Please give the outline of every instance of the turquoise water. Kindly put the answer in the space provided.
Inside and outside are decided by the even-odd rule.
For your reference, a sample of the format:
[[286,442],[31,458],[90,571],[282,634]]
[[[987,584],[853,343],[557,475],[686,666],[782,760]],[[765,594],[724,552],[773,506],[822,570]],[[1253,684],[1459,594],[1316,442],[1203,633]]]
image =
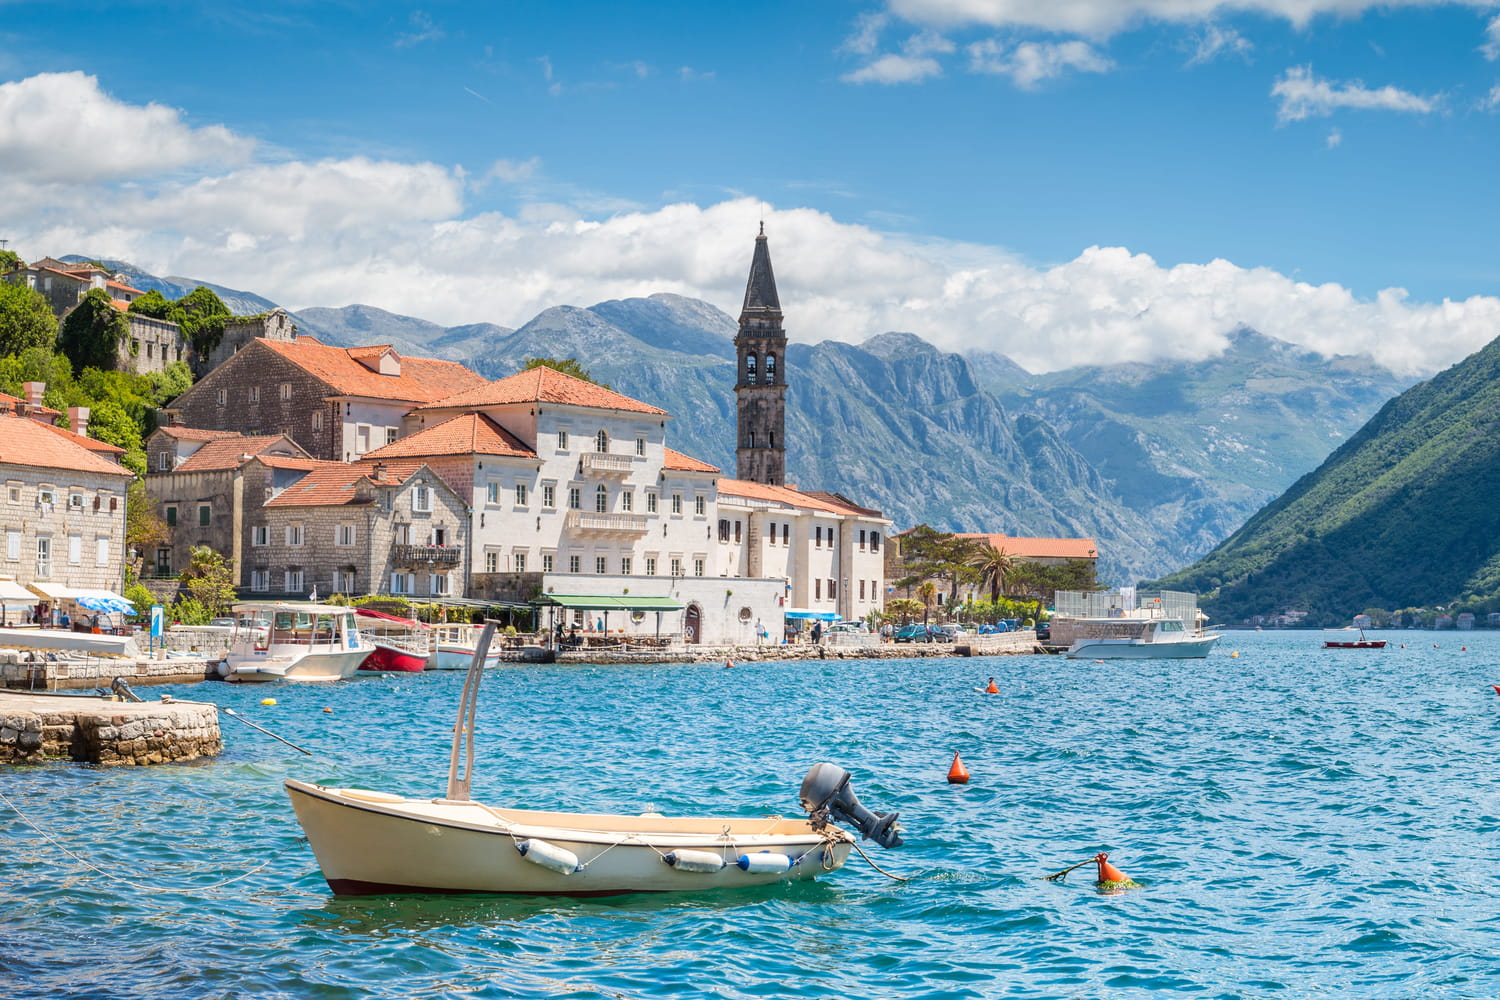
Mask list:
[[[0,804],[0,995],[23,997],[1000,997],[1494,997],[1500,994],[1500,911],[1494,759],[1500,720],[1500,634],[1406,633],[1384,652],[1321,652],[1319,633],[1231,633],[1207,661],[1096,664],[1053,657],[621,667],[504,667],[485,678],[477,799],[573,810],[794,813],[801,776],[819,759],[847,766],[866,805],[901,810],[908,846],[871,857],[910,882],[894,884],[859,861],[817,883],[701,896],[629,896],[600,901],[505,897],[334,898],[317,872],[280,785],[286,776],[432,796],[442,791],[460,673],[375,678],[315,687],[202,685],[169,691],[226,705],[321,756],[313,761],[224,717],[225,756],[193,765],[104,770],[58,765],[0,770],[0,790],[105,879],[41,839]],[[1104,849],[1142,888],[1101,895],[1086,867],[1059,884],[1041,878]],[[944,781],[955,750],[974,776],[968,787]],[[1003,695],[976,693],[995,674]]]

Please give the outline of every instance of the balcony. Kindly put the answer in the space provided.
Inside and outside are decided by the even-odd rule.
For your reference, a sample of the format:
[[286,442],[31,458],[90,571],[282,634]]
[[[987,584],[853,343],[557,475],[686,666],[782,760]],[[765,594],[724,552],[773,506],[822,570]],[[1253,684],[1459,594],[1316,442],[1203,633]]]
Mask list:
[[569,511],[566,518],[565,527],[568,532],[591,533],[621,535],[644,535],[648,529],[649,518],[644,515],[621,513],[591,513],[580,511]]
[[596,452],[583,453],[581,460],[582,470],[586,473],[590,472],[608,475],[627,475],[633,470],[633,461],[630,456]]
[[395,544],[393,555],[394,561],[397,565],[408,566],[417,566],[429,563],[456,564],[460,562],[462,555],[462,549],[456,546],[405,544]]

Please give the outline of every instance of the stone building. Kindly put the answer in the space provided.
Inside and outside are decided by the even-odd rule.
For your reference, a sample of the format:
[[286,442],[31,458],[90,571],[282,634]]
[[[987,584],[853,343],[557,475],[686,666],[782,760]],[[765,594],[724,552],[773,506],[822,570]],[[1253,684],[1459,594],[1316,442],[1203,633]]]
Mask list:
[[[193,352],[190,344],[178,325],[170,321],[123,310],[129,326],[129,338],[122,343],[117,361],[117,367],[122,370],[144,375],[162,371],[169,365],[178,361],[192,362]],[[117,301],[116,308],[122,308]]]
[[404,358],[388,346],[348,349],[328,346],[308,336],[289,340],[253,338],[174,401],[166,410],[173,424],[232,431],[252,436],[285,433],[315,458],[334,461],[356,461],[366,453],[398,439],[405,415],[413,408],[488,383],[483,377],[454,362],[420,358]]
[[[94,441],[100,448],[86,447],[75,432],[22,416],[0,413],[0,478],[4,478],[4,493],[0,495],[0,532],[5,540],[0,555],[0,597],[7,609],[42,599],[65,603],[80,591],[118,593],[124,585],[125,493],[133,474],[119,464],[120,449]],[[19,588],[29,588],[30,601]]]
[[737,477],[741,480],[780,486],[785,484],[785,358],[787,342],[782,326],[783,320],[763,224],[755,246],[735,343],[737,358],[736,400],[737,404]]
[[297,328],[286,311],[278,307],[257,316],[233,317],[226,320],[223,334],[218,344],[204,357],[196,357],[194,363],[194,375],[200,378],[233,356],[256,339],[264,339],[282,342],[293,342],[297,336]]
[[310,593],[356,595],[375,592],[427,599],[464,596],[464,560],[470,511],[462,498],[424,462],[390,462],[323,465],[310,471],[266,501],[251,524],[251,542],[245,561],[250,595],[302,597]]

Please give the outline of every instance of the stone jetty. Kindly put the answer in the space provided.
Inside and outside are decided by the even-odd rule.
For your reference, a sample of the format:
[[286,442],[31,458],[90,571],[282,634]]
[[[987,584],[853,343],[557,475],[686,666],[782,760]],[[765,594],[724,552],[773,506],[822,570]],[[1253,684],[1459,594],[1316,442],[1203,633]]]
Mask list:
[[219,754],[223,749],[216,707],[208,703],[171,701],[127,702],[89,696],[39,695],[0,690],[0,763],[38,763],[54,759],[105,765],[146,765],[190,760]]
[[184,657],[140,658],[92,655],[64,655],[56,651],[0,649],[0,687],[25,690],[89,690],[109,687],[115,678],[121,678],[133,686],[192,683],[218,677],[216,665],[221,656],[188,658]]

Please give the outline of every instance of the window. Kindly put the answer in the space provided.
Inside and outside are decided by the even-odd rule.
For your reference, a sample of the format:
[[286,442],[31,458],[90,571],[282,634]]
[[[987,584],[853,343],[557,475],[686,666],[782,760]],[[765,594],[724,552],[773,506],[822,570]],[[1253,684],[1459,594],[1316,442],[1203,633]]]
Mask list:
[[353,524],[339,524],[336,528],[335,544],[341,546],[352,546],[356,544],[356,526]]
[[220,406],[225,406],[227,399],[227,390],[222,388],[216,390],[216,404]]
[[288,382],[279,383],[279,398],[283,401],[290,401],[293,397],[293,390],[292,383]]
[[727,519],[720,519],[718,522],[718,536],[720,542],[727,542],[729,538],[729,523]]
[[601,429],[596,435],[595,440],[595,451],[603,453],[608,451],[608,437],[606,431]]
[[69,494],[68,505],[70,509],[78,510],[82,510],[84,506],[84,498],[82,493],[74,492]]
[[447,595],[449,592],[449,576],[445,573],[440,574],[433,574],[430,576],[429,591],[431,595]]
[[870,543],[870,551],[878,551],[879,549],[880,536],[878,532],[871,531],[869,541]]
[[357,576],[355,570],[334,570],[333,575],[333,587],[335,592],[349,594],[358,593]]
[[171,575],[171,549],[167,547],[159,547],[156,551],[156,557],[155,572],[158,577],[166,577]]
[[734,521],[734,539],[735,543],[741,543],[741,536],[742,522],[738,521]]
[[682,513],[682,498],[680,494],[673,494],[671,504],[671,513],[679,515]]
[[627,489],[621,493],[621,509],[626,512],[633,512],[633,491]]
[[636,447],[635,452],[637,456],[644,456],[645,454],[646,440],[642,437],[638,437],[636,440]]
[[621,557],[621,567],[620,571],[621,575],[630,575],[632,570],[632,561],[630,557]]
[[164,451],[158,454],[158,471],[164,472],[172,470],[172,453]]
[[397,572],[393,572],[391,576],[391,594],[405,594],[410,593],[412,586],[413,574]]
[[815,526],[815,547],[822,547],[822,536],[823,530],[821,526]]
[[287,525],[284,530],[285,545],[289,547],[300,547],[303,543],[303,526],[299,524],[294,525]]
[[861,529],[859,533],[859,541],[858,543],[860,551],[864,551],[866,547],[866,530]]
[[266,525],[252,525],[251,540],[251,546],[264,546],[269,544],[269,527]]
[[430,512],[432,508],[431,505],[431,489],[424,485],[418,485],[413,492],[413,500],[412,509],[417,512]]
[[284,588],[286,592],[291,593],[301,592],[304,588],[304,572],[299,569],[289,569],[285,571],[284,580]]
[[862,579],[859,582],[859,601],[865,601],[865,595],[866,581]]
[[682,560],[679,558],[672,558],[670,561],[670,568],[671,576],[675,577],[679,577],[683,575],[682,568]]
[[815,600],[821,600],[821,585],[822,581],[819,579],[814,579],[814,588],[815,586],[814,596]]
[[515,487],[515,505],[525,507],[528,503],[528,489],[526,484],[517,484]]
[[608,492],[607,488],[603,483],[596,488],[595,505],[596,512],[603,513],[608,511]]
[[55,495],[52,488],[43,486],[38,488],[38,505],[49,510],[55,502]]
[[542,489],[542,495],[543,497],[542,504],[544,508],[555,508],[555,487],[551,485],[544,485]]
[[20,557],[21,532],[14,530],[8,530],[6,533],[6,558],[11,561],[18,561]]
[[581,509],[581,489],[574,487],[570,487],[568,493],[568,505],[570,509],[578,510]]
[[607,572],[606,563],[606,557],[602,556],[596,556],[595,561],[595,570],[596,574],[604,574]]
[[755,432],[751,429],[748,433],[747,447],[755,448]]
[[704,496],[699,495],[695,497],[695,514],[701,517],[706,515],[706,500]]
[[693,560],[694,568],[694,576],[699,577],[704,576],[705,566],[705,559],[697,558]]
[[527,564],[527,554],[523,552],[519,552],[515,554],[513,559],[515,572],[520,573],[526,572]]
[[837,585],[835,580],[829,579],[827,583],[828,596],[831,601],[837,598]]
[[397,442],[399,435],[399,429],[394,427],[388,427],[386,430],[386,444],[391,444]]
[[20,504],[22,497],[22,491],[21,487],[15,486],[9,486],[8,491],[9,502],[12,504]]
[[581,557],[577,555],[569,555],[569,572],[574,574],[581,572]]
[[651,514],[657,513],[658,509],[658,495],[654,492],[647,492],[646,496],[647,512]]
[[569,447],[569,438],[567,430],[559,430],[557,434],[557,447],[559,451],[567,451]]
[[785,522],[782,526],[782,545],[789,545],[790,524]]
[[549,573],[553,572],[555,555],[549,553],[542,556],[542,568],[543,572]]
[[259,402],[260,396],[260,386],[251,386],[248,391],[249,402],[255,404]]
[[321,432],[323,429],[323,415],[322,411],[314,411],[311,416],[311,429],[315,432]]
[[[768,384],[773,384],[776,380],[776,355],[774,353],[766,355],[765,368],[765,376],[764,381]],[[774,446],[774,436],[772,439],[772,446]]]
[[200,505],[198,508],[198,522],[199,526],[208,526],[211,522],[211,509],[210,505]]
[[177,525],[177,508],[174,506],[167,506],[164,511],[166,523],[169,527]]
[[745,359],[745,378],[746,384],[755,385],[757,381],[757,357],[753,354],[748,354]]
[[647,557],[645,560],[646,576],[655,576],[657,573],[657,557]]
[[371,428],[367,425],[362,424],[357,426],[356,431],[356,442],[355,449],[357,454],[364,454],[370,450],[370,434]]
[[498,553],[491,551],[486,551],[484,558],[485,573],[494,573],[498,572]]
[[265,591],[269,589],[269,570],[258,569],[251,572],[251,589],[254,591]]
[[487,489],[486,499],[489,504],[499,504],[499,484],[496,482],[488,482]]

